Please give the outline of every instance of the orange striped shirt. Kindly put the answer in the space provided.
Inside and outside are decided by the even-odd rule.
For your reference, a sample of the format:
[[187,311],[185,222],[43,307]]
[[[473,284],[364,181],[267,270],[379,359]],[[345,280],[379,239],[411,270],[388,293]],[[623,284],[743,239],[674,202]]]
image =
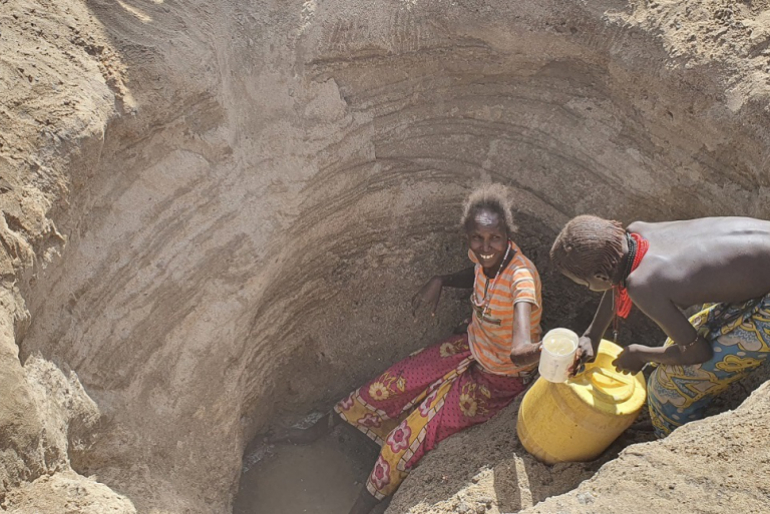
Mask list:
[[472,322],[468,328],[468,338],[471,351],[476,361],[488,371],[502,375],[512,375],[533,369],[537,364],[524,367],[517,366],[510,359],[513,340],[514,306],[521,301],[531,303],[530,330],[532,343],[539,342],[541,335],[540,321],[542,312],[541,283],[536,267],[521,251],[517,245],[510,243],[514,256],[495,282],[484,274],[482,267],[470,249],[468,253],[470,260],[475,263],[475,277],[473,294],[477,304],[485,305],[489,298],[489,306],[482,320],[480,316],[483,309],[475,306]]

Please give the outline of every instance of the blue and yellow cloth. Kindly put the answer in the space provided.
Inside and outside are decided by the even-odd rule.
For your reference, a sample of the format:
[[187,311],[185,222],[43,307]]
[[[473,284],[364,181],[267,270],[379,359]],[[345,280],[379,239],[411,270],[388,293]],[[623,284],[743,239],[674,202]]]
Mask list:
[[[705,363],[687,366],[659,365],[653,372],[648,382],[648,407],[657,437],[665,437],[674,429],[691,421],[703,418],[708,405],[714,397],[734,382],[740,380],[759,367],[770,356],[770,294],[763,297],[738,304],[709,304],[689,319],[692,324],[712,345],[714,352],[713,358]],[[664,346],[675,344],[669,337]]]

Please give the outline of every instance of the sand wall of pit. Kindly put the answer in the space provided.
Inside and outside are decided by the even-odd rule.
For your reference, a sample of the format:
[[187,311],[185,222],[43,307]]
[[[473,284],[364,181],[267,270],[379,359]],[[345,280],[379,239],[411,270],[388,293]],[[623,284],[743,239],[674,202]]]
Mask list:
[[[294,422],[312,409],[326,409],[337,397],[397,359],[445,334],[467,311],[465,293],[447,294],[435,321],[413,323],[408,299],[429,276],[466,265],[457,219],[462,199],[478,184],[491,181],[507,184],[514,194],[519,243],[543,272],[546,326],[588,323],[596,301],[549,271],[546,252],[563,222],[588,211],[627,222],[728,214],[767,217],[767,40],[765,1],[722,12],[716,2],[649,6],[635,2],[373,1],[205,2],[8,0],[0,13],[2,110],[0,219],[4,382],[19,393],[4,402],[1,432],[11,450],[2,454],[2,502],[20,510],[25,486],[74,469],[76,479],[109,486],[125,509],[143,512],[229,512],[247,441],[271,425]],[[647,342],[661,339],[657,330],[637,317],[623,329]]]

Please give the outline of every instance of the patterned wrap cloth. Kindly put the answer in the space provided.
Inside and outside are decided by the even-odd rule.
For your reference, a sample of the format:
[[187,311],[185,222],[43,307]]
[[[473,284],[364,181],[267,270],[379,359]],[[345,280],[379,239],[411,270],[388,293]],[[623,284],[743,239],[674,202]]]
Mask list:
[[378,499],[393,494],[415,464],[442,440],[463,429],[486,421],[507,405],[525,389],[528,379],[521,377],[497,375],[486,372],[474,361],[469,348],[467,335],[459,335],[424,349],[395,364],[378,377],[356,390],[333,408],[346,421],[360,430],[381,446],[381,452],[367,483],[367,490]]
[[[702,364],[685,366],[659,365],[653,372],[648,382],[648,407],[657,437],[665,437],[674,429],[691,421],[703,418],[707,407],[714,397],[734,382],[743,378],[764,363],[770,353],[770,293],[764,297],[737,304],[709,304],[689,319],[692,324],[712,345],[715,354],[712,359]],[[675,344],[669,337],[664,346]]]

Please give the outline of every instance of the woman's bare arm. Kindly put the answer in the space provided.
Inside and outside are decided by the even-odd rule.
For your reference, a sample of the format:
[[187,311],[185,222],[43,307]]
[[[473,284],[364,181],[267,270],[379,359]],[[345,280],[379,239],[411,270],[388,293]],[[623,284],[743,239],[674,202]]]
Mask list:
[[417,310],[423,305],[429,305],[431,309],[431,315],[434,316],[440,299],[443,287],[464,288],[472,288],[475,280],[475,267],[470,267],[452,274],[444,275],[437,275],[431,278],[413,297],[411,302],[413,315],[416,315]]
[[538,362],[540,357],[541,342],[531,342],[531,304],[528,302],[519,302],[514,305],[514,313],[513,336],[512,347],[510,356],[512,362],[518,366],[526,366]]

